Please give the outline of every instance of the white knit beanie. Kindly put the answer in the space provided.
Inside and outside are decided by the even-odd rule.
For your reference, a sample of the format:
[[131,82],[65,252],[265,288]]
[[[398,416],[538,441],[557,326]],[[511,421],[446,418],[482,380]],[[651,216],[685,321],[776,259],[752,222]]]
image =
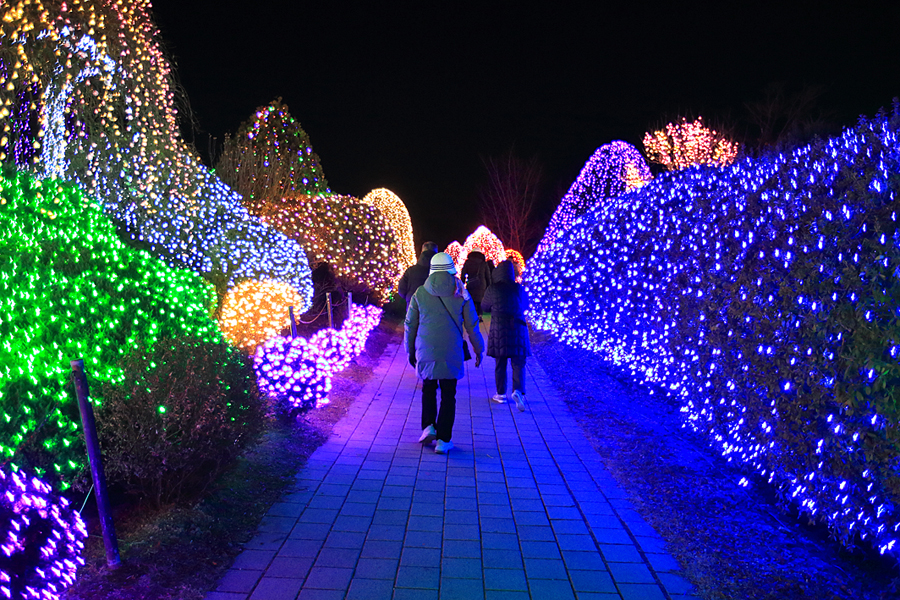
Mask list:
[[443,252],[439,252],[432,257],[430,263],[430,274],[437,272],[446,272],[452,275],[457,273],[454,261],[450,255]]

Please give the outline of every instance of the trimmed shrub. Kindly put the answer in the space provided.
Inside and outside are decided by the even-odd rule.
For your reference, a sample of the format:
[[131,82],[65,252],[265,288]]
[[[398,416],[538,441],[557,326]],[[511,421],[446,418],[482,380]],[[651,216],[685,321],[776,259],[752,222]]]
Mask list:
[[900,243],[895,198],[900,190],[900,113],[890,119],[883,115],[844,131],[843,135],[783,154],[743,162],[724,169],[698,167],[661,177],[647,186],[596,208],[574,223],[546,254],[530,262],[525,278],[533,303],[531,319],[567,342],[599,352],[606,359],[630,369],[637,378],[662,386],[681,402],[685,419],[727,457],[775,485],[783,500],[826,524],[848,546],[862,539],[884,553],[895,552],[900,519],[900,407],[894,394],[900,381]]
[[255,440],[264,427],[266,408],[257,391],[251,365],[241,353],[221,342],[186,337],[161,341],[153,351],[134,351],[126,358],[124,383],[103,385],[104,406],[97,414],[99,435],[104,456],[106,472],[111,482],[122,484],[126,490],[155,505],[193,498],[234,460],[243,448]]
[[[98,382],[122,382],[122,360],[127,349],[139,343],[151,350],[160,338],[189,335],[206,340],[220,340],[222,336],[206,311],[211,299],[210,291],[196,274],[173,269],[144,252],[131,249],[121,242],[108,218],[74,186],[53,180],[39,180],[7,170],[0,179],[0,335],[0,456],[34,472],[50,484],[61,483],[63,489],[85,461],[78,411],[71,385],[69,360],[83,358],[89,377]],[[95,394],[94,401],[101,402],[103,397]]]

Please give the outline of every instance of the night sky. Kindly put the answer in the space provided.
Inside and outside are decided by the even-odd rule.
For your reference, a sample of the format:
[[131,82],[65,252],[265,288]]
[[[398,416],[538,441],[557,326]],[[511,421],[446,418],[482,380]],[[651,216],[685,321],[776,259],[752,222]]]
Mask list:
[[479,223],[477,191],[484,179],[483,156],[499,155],[512,148],[523,157],[540,156],[548,178],[541,212],[546,219],[596,147],[619,138],[641,148],[642,133],[680,115],[697,115],[731,124],[737,134],[752,137],[744,103],[762,98],[766,85],[780,81],[793,90],[805,84],[825,86],[819,105],[836,125],[852,125],[860,114],[871,115],[900,95],[900,11],[899,1],[736,3],[666,3],[552,2],[407,3],[263,0],[153,0],[164,44],[194,116],[183,123],[185,136],[208,161],[210,139],[235,130],[258,107],[280,96],[310,137],[333,192],[362,196],[375,187],[387,187],[404,199],[412,217],[417,243],[431,238],[443,246],[454,239],[463,240]]

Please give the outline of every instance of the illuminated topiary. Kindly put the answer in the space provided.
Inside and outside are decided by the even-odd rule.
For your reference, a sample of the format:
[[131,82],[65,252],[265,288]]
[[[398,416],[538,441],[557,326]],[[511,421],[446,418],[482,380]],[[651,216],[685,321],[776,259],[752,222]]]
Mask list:
[[388,298],[402,272],[397,260],[396,240],[388,223],[379,209],[350,196],[328,195],[307,196],[297,195],[285,197],[280,204],[267,206],[262,218],[287,236],[300,242],[313,264],[325,261],[332,265],[336,274],[351,291],[369,293],[377,303]]
[[172,269],[143,251],[132,250],[121,242],[108,218],[75,187],[48,180],[34,180],[22,174],[0,177],[0,311],[4,315],[0,329],[5,341],[0,347],[0,417],[0,456],[21,465],[30,464],[47,480],[61,478],[64,488],[85,459],[79,436],[79,418],[75,401],[68,391],[71,359],[83,358],[92,380],[121,382],[121,360],[129,348],[139,343],[151,349],[161,337],[178,337],[190,334],[209,341],[222,339],[215,324],[208,316],[209,290],[196,274]]
[[0,141],[0,159],[33,169],[40,174],[78,182],[139,246],[148,248],[169,262],[207,275],[222,292],[240,278],[275,279],[290,283],[310,297],[309,267],[299,246],[253,219],[241,206],[237,195],[201,165],[197,157],[179,137],[169,66],[159,47],[148,0],[75,1],[35,0],[25,3],[5,3],[2,7],[2,32],[0,36],[0,123],[5,131]]
[[69,501],[54,494],[49,485],[21,471],[12,472],[0,468],[0,571],[0,597],[18,600],[29,598],[45,600],[58,600],[64,591],[75,582],[77,569],[85,564],[82,554],[88,533],[78,512],[69,507]]
[[506,259],[511,261],[514,264],[517,280],[521,281],[522,276],[526,269],[526,262],[521,253],[516,250],[510,249],[505,249]]
[[398,196],[386,188],[378,188],[370,192],[362,198],[362,202],[378,208],[389,225],[394,237],[397,250],[396,258],[398,270],[401,275],[405,269],[415,264],[417,260],[417,256],[413,239],[413,232],[411,220],[406,206]]
[[220,311],[219,325],[226,338],[234,345],[253,353],[257,345],[269,338],[277,335],[290,325],[288,306],[296,307],[303,306],[304,299],[294,288],[281,282],[248,280],[237,285],[226,294]]
[[643,142],[649,160],[661,164],[669,171],[680,170],[695,165],[706,165],[722,167],[729,165],[736,159],[739,148],[738,144],[728,139],[723,135],[703,125],[701,116],[689,124],[684,117],[678,124],[668,123],[664,129],[646,133]]
[[621,141],[615,141],[599,147],[587,162],[553,214],[544,236],[538,246],[535,255],[544,251],[580,217],[605,200],[617,197],[640,187],[650,181],[651,175],[645,160],[638,150],[628,143]]
[[244,206],[253,214],[261,214],[265,205],[279,201],[283,196],[293,193],[309,194],[330,193],[321,167],[319,158],[313,150],[308,136],[297,121],[291,116],[286,105],[279,98],[259,109],[240,127],[235,135],[226,137],[223,152],[216,166],[216,171],[223,181],[243,196]]
[[326,402],[333,375],[344,369],[355,356],[362,352],[370,331],[380,323],[382,310],[373,306],[359,306],[344,323],[341,330],[323,329],[313,335],[310,339],[278,337],[272,338],[257,348],[254,361],[260,388],[271,396],[285,403],[287,412],[310,409]]
[[900,383],[900,278],[900,233],[895,206],[900,188],[900,108],[890,119],[881,117],[844,131],[842,136],[762,159],[744,161],[722,169],[698,167],[661,178],[645,187],[595,208],[557,239],[548,252],[531,260],[525,278],[532,303],[531,320],[569,343],[598,352],[601,357],[630,370],[638,379],[660,386],[680,401],[688,425],[702,433],[727,458],[774,485],[783,501],[828,525],[839,539],[851,546],[862,540],[883,553],[896,553],[900,522],[900,409],[892,393]]
[[456,241],[452,242],[444,251],[454,259],[457,267],[457,272],[461,270],[470,252],[477,251],[483,253],[486,259],[496,265],[506,259],[505,250],[501,241],[486,227],[482,225],[467,237],[465,243],[461,245]]

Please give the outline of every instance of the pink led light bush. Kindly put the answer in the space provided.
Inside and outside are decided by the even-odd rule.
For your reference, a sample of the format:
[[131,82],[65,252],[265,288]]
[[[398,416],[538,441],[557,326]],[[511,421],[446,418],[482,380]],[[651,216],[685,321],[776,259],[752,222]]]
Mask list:
[[308,339],[303,338],[273,337],[258,347],[254,359],[254,365],[261,390],[279,402],[280,412],[287,415],[293,415],[323,403],[331,389],[333,375],[344,369],[363,349],[369,334],[380,322],[382,309],[372,306],[358,306],[344,324],[341,330],[327,328],[319,331]]
[[900,109],[893,114],[863,121],[838,137],[760,159],[748,159],[724,168],[699,167],[664,175],[643,188],[597,206],[563,232],[541,256],[530,260],[525,280],[532,298],[532,322],[571,344],[590,349],[679,401],[686,423],[755,480],[772,484],[784,503],[829,526],[834,535],[848,547],[859,543],[897,557],[900,526],[900,410],[894,391],[900,386],[900,237],[896,202],[900,192]]
[[77,569],[85,563],[81,556],[88,533],[78,512],[72,509],[66,499],[54,494],[50,486],[22,470],[15,472],[5,467],[0,470],[0,598],[23,599],[58,600],[64,591],[74,583]]

